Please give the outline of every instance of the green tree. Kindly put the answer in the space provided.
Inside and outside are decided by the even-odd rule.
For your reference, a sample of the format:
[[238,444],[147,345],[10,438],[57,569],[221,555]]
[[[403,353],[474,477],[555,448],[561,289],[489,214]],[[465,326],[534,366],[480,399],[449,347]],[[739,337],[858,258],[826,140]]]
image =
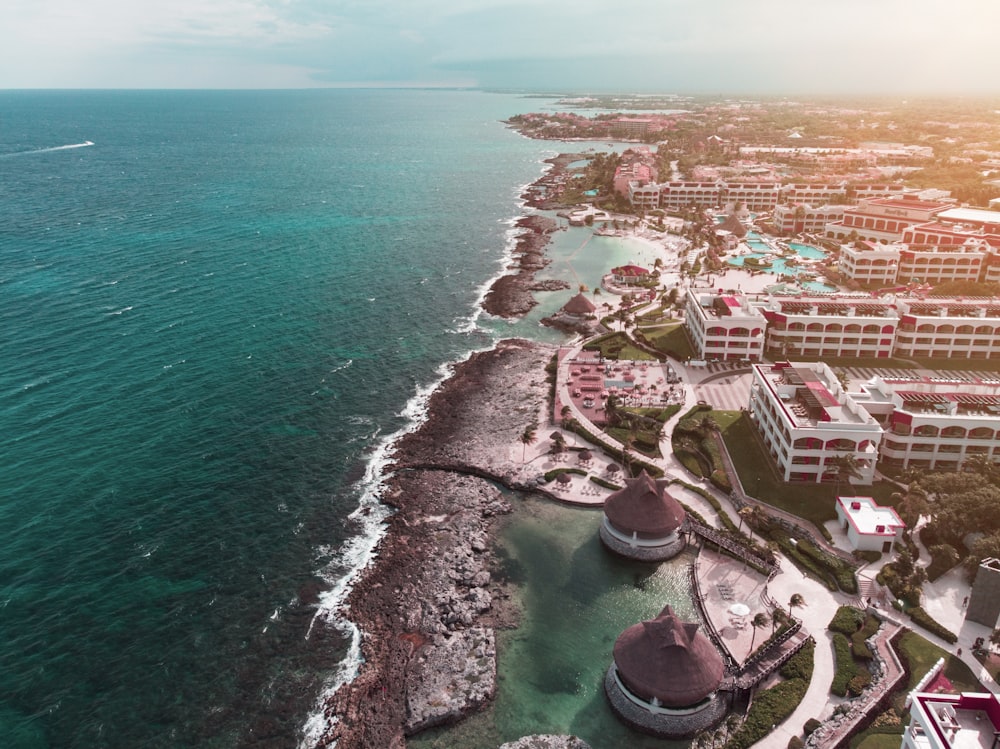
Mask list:
[[788,605],[789,605],[789,617],[791,617],[793,608],[802,607],[806,605],[804,597],[798,593],[794,593],[790,598]]
[[518,440],[522,443],[523,448],[522,453],[522,463],[526,462],[526,448],[537,440],[537,431],[538,427],[537,423],[532,423],[523,431]]
[[750,652],[753,652],[754,645],[757,629],[765,627],[770,623],[770,618],[764,612],[759,612],[751,619],[750,623],[753,630],[750,648]]

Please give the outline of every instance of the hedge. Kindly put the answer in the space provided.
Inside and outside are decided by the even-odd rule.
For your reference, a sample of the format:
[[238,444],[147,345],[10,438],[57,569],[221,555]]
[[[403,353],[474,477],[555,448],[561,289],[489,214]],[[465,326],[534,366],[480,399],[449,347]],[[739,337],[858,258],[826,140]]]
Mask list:
[[957,642],[958,637],[953,633],[934,619],[921,607],[918,606],[911,609],[907,612],[912,620],[917,624],[933,634],[952,644]]
[[833,632],[838,632],[848,637],[853,637],[865,620],[865,614],[858,609],[848,606],[840,606],[827,628]]
[[842,697],[846,697],[848,683],[858,674],[857,666],[851,654],[850,643],[846,637],[839,632],[833,632],[833,643],[835,655],[835,674],[830,689],[833,694]]
[[609,481],[607,481],[599,477],[595,476],[590,476],[590,481],[602,487],[615,491],[620,490],[622,487]]
[[[746,749],[771,733],[772,727],[782,722],[792,713],[802,700],[809,686],[809,679],[793,678],[781,682],[771,688],[758,692],[751,705],[744,722],[729,738],[725,745],[725,749]],[[800,656],[812,663],[814,644],[810,642],[806,644],[792,660]]]
[[550,482],[559,475],[565,473],[587,476],[587,471],[581,469],[561,467],[563,468],[557,468],[549,471],[544,474],[544,479],[547,483]]

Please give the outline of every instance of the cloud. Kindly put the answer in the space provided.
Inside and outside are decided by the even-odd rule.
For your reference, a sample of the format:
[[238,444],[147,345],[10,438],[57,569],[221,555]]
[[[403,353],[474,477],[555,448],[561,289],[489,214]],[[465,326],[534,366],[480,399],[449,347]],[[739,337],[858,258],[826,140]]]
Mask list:
[[458,81],[494,86],[683,90],[828,92],[996,90],[997,53],[991,35],[1000,25],[1000,4],[972,0],[837,0],[625,0],[617,5],[601,0],[278,0],[21,0],[0,3],[0,87],[142,85],[143,75],[155,86],[170,78],[176,86],[243,85],[263,76],[289,86],[402,82],[452,84]]

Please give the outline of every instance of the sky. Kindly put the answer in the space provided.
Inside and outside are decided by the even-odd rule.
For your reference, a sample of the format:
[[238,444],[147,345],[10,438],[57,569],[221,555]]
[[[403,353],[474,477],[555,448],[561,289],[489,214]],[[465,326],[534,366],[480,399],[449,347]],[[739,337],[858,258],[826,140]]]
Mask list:
[[0,88],[266,88],[450,86],[580,92],[816,94],[1000,94],[1000,2],[990,0],[460,0],[19,0],[0,2]]

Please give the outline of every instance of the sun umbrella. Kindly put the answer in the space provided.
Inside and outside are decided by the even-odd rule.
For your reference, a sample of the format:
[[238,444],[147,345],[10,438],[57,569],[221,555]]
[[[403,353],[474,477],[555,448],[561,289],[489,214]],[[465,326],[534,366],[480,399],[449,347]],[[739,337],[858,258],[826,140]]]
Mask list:
[[749,614],[750,610],[748,606],[744,603],[734,603],[729,607],[728,611],[732,614],[736,616],[745,616]]
[[591,452],[587,450],[583,450],[579,453],[578,458],[580,462],[589,462],[593,457]]
[[622,469],[617,464],[611,463],[607,468],[607,472],[610,473],[615,473],[620,471]]
[[560,473],[557,477],[557,481],[561,484],[569,484],[571,481],[571,476],[566,473]]

